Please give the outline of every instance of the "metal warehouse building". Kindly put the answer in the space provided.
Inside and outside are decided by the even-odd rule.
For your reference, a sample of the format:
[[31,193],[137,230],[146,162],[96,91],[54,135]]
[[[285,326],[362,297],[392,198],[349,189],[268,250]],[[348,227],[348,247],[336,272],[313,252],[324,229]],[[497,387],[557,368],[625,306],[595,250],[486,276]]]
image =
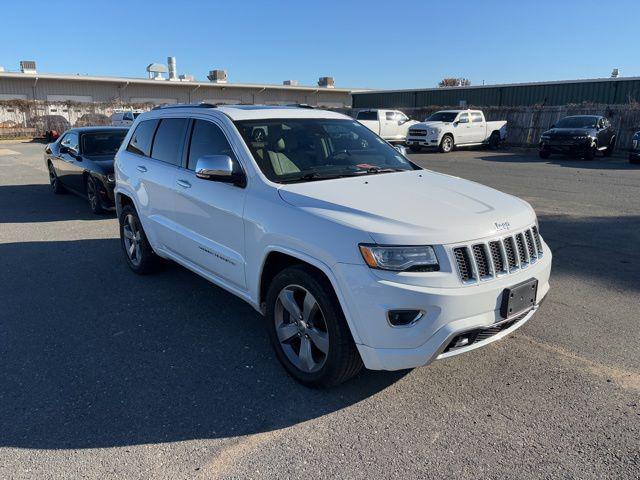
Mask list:
[[640,101],[640,77],[628,77],[545,82],[464,87],[450,87],[423,89],[353,92],[353,108],[417,108],[433,106],[458,106],[471,105],[480,107],[497,106],[530,106],[535,105],[556,106],[572,104],[589,103],[614,105]]
[[0,72],[0,100],[37,100],[52,103],[72,102],[87,103],[141,104],[190,103],[202,102],[221,103],[256,103],[273,104],[300,103],[333,108],[345,108],[351,105],[351,89],[288,85],[239,84],[190,81],[176,81],[134,78],[103,77],[53,74]]

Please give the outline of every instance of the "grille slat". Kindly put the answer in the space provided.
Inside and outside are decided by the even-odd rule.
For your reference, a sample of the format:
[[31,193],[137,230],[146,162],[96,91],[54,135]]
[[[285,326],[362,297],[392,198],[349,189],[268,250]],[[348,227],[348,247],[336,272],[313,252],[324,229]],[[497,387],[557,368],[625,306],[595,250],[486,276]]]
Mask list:
[[460,246],[453,248],[453,253],[460,277],[463,283],[473,283],[490,279],[502,274],[506,274],[527,267],[542,256],[542,241],[536,226],[516,233],[512,236],[503,237],[502,239],[492,240],[487,243]]
[[502,255],[502,251],[500,247],[500,242],[496,241],[489,242],[489,246],[491,253],[491,255],[495,269],[496,273],[505,271],[505,264]]
[[478,274],[480,278],[486,277],[491,275],[491,273],[486,252],[483,246],[478,244],[472,247],[473,254],[477,265],[478,270]]

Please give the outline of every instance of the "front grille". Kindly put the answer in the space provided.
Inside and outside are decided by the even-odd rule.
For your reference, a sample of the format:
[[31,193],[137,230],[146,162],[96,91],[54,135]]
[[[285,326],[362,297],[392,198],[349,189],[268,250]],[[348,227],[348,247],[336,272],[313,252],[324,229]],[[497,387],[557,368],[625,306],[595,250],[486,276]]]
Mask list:
[[427,131],[425,130],[409,130],[409,136],[425,136],[427,135]]
[[542,242],[537,227],[533,226],[525,230],[505,237],[471,245],[456,246],[453,250],[454,257],[462,283],[474,283],[494,278],[499,275],[507,274],[520,269],[527,268],[530,264],[534,263],[543,255]]

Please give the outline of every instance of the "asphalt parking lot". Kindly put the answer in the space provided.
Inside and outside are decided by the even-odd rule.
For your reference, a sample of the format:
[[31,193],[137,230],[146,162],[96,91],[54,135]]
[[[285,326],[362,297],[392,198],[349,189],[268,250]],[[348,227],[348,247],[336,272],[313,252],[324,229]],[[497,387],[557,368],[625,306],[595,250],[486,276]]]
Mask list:
[[50,192],[42,158],[41,143],[1,144],[0,152],[0,478],[277,478],[296,475],[317,478],[640,478],[640,170],[619,157],[588,162],[559,157],[541,161],[535,153],[486,150],[412,154],[410,158],[427,168],[481,182],[527,199],[538,212],[541,232],[555,253],[551,293],[536,317],[512,336],[483,349],[408,372],[364,372],[349,383],[329,391],[305,389],[286,375],[273,355],[259,315],[247,304],[182,268],[171,264],[155,276],[139,277],[129,271],[121,255],[115,215],[92,216],[85,201],[71,195],[55,196]]

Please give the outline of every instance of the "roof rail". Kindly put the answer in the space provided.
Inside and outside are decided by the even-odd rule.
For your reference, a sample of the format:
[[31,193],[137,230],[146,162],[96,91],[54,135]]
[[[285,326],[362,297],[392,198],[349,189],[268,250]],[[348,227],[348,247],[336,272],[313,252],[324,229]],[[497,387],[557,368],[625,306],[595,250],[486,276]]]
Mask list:
[[152,110],[166,109],[171,108],[217,108],[218,105],[203,102],[196,104],[167,104],[155,106]]

